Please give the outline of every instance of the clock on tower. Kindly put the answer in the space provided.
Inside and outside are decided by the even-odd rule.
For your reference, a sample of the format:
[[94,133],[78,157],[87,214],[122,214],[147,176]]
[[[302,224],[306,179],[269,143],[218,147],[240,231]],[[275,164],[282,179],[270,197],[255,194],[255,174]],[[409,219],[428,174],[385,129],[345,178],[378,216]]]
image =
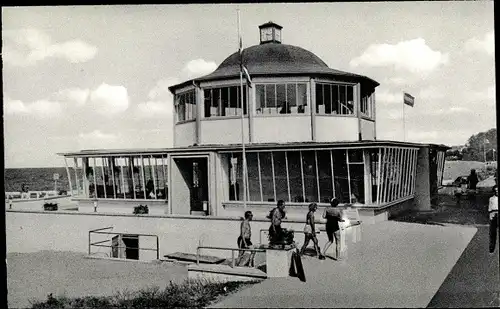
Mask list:
[[267,23],[263,24],[259,26],[260,32],[260,44],[273,42],[276,43],[281,43],[281,31],[282,27],[279,25],[270,21]]

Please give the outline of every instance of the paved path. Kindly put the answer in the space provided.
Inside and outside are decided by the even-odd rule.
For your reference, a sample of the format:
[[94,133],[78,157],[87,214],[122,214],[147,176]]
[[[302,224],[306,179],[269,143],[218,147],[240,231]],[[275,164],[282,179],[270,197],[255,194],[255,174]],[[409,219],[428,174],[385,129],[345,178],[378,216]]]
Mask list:
[[[365,226],[362,233],[362,241],[349,247],[349,257],[345,262],[339,262],[328,259],[323,261],[310,257],[304,257],[304,265],[307,281],[304,283],[295,278],[283,278],[269,279],[234,294],[212,306],[217,307],[346,307],[426,307],[440,287],[476,232],[475,227],[427,225],[390,221],[378,224]],[[324,234],[319,239],[322,246],[324,239]]]

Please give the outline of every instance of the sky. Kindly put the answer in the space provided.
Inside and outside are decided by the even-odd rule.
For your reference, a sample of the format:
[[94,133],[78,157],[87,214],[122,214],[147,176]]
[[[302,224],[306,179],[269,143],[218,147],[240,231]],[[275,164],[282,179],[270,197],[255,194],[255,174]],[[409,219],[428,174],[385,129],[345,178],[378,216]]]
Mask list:
[[[368,76],[381,84],[376,89],[376,113],[377,139],[455,145],[465,144],[470,135],[493,128],[496,123],[495,98],[494,19],[492,1],[319,3],[296,4],[278,3],[104,6],[2,7],[2,24],[4,152],[6,168],[64,166],[64,160],[57,153],[87,149],[140,148],[165,148],[173,146],[173,98],[166,87],[212,72],[227,57],[238,49],[237,22],[237,9],[240,10],[243,48],[259,44],[258,25],[272,21],[282,26],[282,43],[303,47],[314,53],[332,68]],[[403,91],[415,96],[415,107],[403,106]]]

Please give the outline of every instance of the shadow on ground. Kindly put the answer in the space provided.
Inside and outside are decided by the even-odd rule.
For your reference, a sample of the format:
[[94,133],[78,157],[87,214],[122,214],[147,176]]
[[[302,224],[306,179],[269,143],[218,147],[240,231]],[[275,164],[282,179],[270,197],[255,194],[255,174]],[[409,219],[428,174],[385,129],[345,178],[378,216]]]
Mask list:
[[474,198],[467,199],[465,197],[458,199],[452,195],[447,193],[441,193],[438,197],[438,205],[427,211],[411,211],[393,218],[391,219],[396,221],[438,225],[450,224],[471,225],[482,225],[489,224],[488,217],[488,205],[489,195],[479,195]]
[[491,255],[488,251],[489,236],[488,231],[489,220],[488,215],[488,203],[490,195],[478,195],[475,200],[462,198],[459,200],[444,189],[438,199],[438,205],[427,211],[412,211],[391,220],[434,225],[456,224],[476,226],[478,230],[473,238],[426,308],[463,308],[496,307],[500,307],[499,289],[500,283],[498,250]]

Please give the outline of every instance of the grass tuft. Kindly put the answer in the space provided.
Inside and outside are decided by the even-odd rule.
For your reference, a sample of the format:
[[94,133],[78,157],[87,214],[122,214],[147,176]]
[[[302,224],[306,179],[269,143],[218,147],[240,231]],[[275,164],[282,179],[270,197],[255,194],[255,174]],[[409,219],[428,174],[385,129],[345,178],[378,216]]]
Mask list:
[[36,302],[32,304],[32,309],[50,309],[83,308],[97,308],[101,309],[110,308],[166,308],[193,307],[198,308],[205,307],[224,296],[228,295],[242,287],[259,282],[255,281],[244,282],[240,281],[234,282],[219,282],[206,279],[198,279],[194,280],[187,280],[179,284],[170,282],[163,291],[156,287],[145,288],[135,292],[126,291],[118,292],[112,296],[107,296],[95,297],[91,296],[80,298],[69,298],[65,296],[54,296],[50,293],[44,302]]

